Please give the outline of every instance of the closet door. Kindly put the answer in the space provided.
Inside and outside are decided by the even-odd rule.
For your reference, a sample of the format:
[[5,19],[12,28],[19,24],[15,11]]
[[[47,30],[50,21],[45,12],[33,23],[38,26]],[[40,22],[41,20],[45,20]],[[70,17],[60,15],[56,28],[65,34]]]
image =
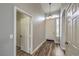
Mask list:
[[72,21],[73,20],[69,19],[70,21],[69,20],[67,26],[68,24],[67,30],[68,28],[67,32],[68,30],[67,35],[67,41],[70,42],[72,41]]
[[71,7],[67,12],[67,17],[66,21],[67,19],[66,23],[68,24],[66,24],[67,30],[67,42],[71,42],[72,40],[72,17],[71,19],[72,15],[72,5]]
[[[79,4],[73,4],[70,8],[72,9],[72,14],[69,21],[69,19],[67,19],[67,24],[68,22],[67,27],[67,32],[68,36],[67,34],[67,40],[68,44],[66,46],[66,55],[73,56],[71,55],[75,56],[79,55],[79,12],[78,14],[79,10],[79,7],[78,6]],[[67,16],[66,19],[68,17],[68,13],[67,12]],[[74,6],[75,7],[73,7],[73,6]],[[72,8],[71,8],[71,7],[72,7]]]
[[66,18],[66,31],[67,35],[66,38],[67,36],[66,42],[68,42],[68,44],[66,44],[66,55],[71,55],[72,49],[71,51],[71,47],[69,43],[73,42],[72,41],[72,17],[71,19],[72,15],[72,8],[69,8],[68,12],[67,10],[66,13],[67,11]]
[[75,17],[72,21],[72,39],[71,43],[74,45],[75,45],[76,39],[76,24],[75,26],[76,22],[76,20]]

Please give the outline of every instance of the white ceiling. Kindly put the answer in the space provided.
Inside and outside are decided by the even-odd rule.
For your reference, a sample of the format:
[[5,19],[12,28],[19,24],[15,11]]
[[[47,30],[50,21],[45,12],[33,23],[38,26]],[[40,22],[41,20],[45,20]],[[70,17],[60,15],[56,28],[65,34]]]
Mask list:
[[[51,12],[53,12],[58,11],[61,6],[61,3],[52,3],[51,6]],[[49,13],[49,3],[41,3],[42,9],[43,9],[45,13]]]
[[[52,3],[51,6],[52,4],[51,9],[52,14],[58,14],[61,7],[62,8],[63,8],[67,6],[69,4],[67,3]],[[45,14],[48,14],[49,12],[49,3],[41,3],[41,6]]]

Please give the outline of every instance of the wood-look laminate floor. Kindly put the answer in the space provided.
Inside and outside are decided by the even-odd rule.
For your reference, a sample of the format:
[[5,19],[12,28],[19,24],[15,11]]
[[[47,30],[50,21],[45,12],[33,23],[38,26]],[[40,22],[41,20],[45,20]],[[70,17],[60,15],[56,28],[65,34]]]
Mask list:
[[17,51],[16,55],[19,56],[32,56],[32,55],[22,50],[17,50]]
[[54,45],[56,44],[52,41],[48,40],[44,43],[43,44],[37,51],[32,54],[34,55],[32,55],[21,50],[17,50],[17,54],[16,52],[17,56],[61,56],[62,55],[63,57],[64,54],[60,47],[58,46],[60,45]]
[[54,42],[49,40],[47,40],[37,51],[32,55],[37,56],[49,56],[50,55],[51,57],[52,53],[54,46]]
[[65,54],[64,50],[61,49],[59,45],[55,45],[55,47],[52,52],[52,55],[55,56],[64,56]]

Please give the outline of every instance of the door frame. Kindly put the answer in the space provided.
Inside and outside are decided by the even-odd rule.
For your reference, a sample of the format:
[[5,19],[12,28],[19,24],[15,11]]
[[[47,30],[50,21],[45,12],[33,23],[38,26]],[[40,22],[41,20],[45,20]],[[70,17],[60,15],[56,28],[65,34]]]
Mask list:
[[[15,6],[14,7],[14,56],[16,56],[16,19],[17,21],[16,16],[16,12],[19,11],[29,16],[30,18],[31,16],[30,24],[31,22],[31,34],[29,36],[30,42],[31,40],[31,48],[29,49],[29,53],[31,53],[33,49],[33,28],[32,19],[32,15],[31,15],[23,10]],[[29,43],[28,44],[27,46],[29,47]],[[29,40],[27,41],[29,42]],[[30,39],[30,38],[31,38],[32,39]]]

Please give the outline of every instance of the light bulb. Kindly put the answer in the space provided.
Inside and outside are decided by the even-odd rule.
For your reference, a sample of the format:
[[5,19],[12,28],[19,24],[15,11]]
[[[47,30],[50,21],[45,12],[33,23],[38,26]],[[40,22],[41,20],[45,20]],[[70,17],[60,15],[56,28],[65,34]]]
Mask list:
[[48,16],[48,17],[45,18],[47,19],[52,19],[53,17],[52,16]]

